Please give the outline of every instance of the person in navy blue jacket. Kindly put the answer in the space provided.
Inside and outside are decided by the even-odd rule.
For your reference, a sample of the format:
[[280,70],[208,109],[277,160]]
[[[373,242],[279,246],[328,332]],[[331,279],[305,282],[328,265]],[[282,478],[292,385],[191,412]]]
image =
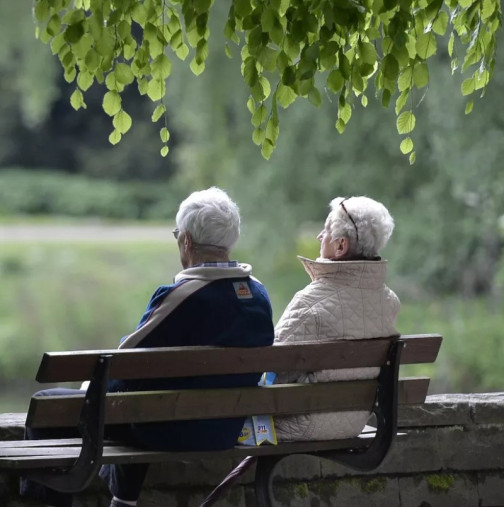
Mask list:
[[[264,286],[251,275],[251,266],[230,260],[230,252],[240,234],[240,219],[238,207],[223,190],[214,187],[192,194],[180,204],[173,233],[178,245],[183,270],[176,275],[173,284],[160,286],[153,294],[136,330],[121,340],[119,348],[187,346],[257,347],[271,345],[274,338],[271,304]],[[136,444],[149,449],[177,451],[228,449],[234,446],[244,423],[244,418],[153,423],[130,425],[125,436]],[[162,379],[128,380],[109,381],[108,391],[182,389],[257,385],[261,374],[243,374]],[[100,477],[106,481],[113,496],[111,507],[136,506],[148,467],[145,463],[130,465],[104,465],[100,471]],[[45,502],[58,507],[71,507],[71,496],[44,489],[45,493],[36,493]],[[30,491],[31,481],[23,481],[22,491],[29,496],[34,496]],[[31,438],[46,438],[34,433]]]

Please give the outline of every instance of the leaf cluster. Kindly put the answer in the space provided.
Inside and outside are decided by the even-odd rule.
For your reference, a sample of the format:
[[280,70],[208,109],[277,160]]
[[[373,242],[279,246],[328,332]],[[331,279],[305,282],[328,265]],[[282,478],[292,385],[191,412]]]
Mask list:
[[[413,164],[415,158],[414,143],[411,136],[416,124],[415,108],[429,83],[429,59],[437,53],[441,44],[446,43],[453,73],[457,69],[472,73],[462,84],[462,94],[469,97],[478,90],[484,92],[493,74],[496,49],[496,36],[502,17],[500,2],[495,0],[231,0],[224,28],[226,54],[231,57],[233,43],[239,47],[243,80],[251,93],[247,103],[253,127],[252,139],[267,160],[275,149],[280,127],[278,107],[287,108],[299,98],[304,98],[317,107],[322,105],[324,95],[337,105],[335,128],[342,134],[351,118],[357,102],[366,108],[372,83],[373,94],[385,108],[395,103],[397,131],[402,137],[400,148]],[[191,53],[190,68],[197,76],[203,71],[208,54],[208,21],[213,0],[36,0],[34,9],[40,39],[49,44],[65,70],[65,80],[77,83],[70,102],[75,109],[86,107],[84,93],[94,82],[105,83],[103,110],[111,116],[114,128],[108,140],[115,145],[131,127],[132,121],[122,104],[122,91],[135,81],[140,92],[157,104],[152,115],[153,122],[165,117],[165,124],[160,131],[163,157],[168,153],[169,134],[166,123],[166,81],[172,72],[172,56],[185,60]],[[473,103],[471,97],[465,109],[467,114],[472,110]]]

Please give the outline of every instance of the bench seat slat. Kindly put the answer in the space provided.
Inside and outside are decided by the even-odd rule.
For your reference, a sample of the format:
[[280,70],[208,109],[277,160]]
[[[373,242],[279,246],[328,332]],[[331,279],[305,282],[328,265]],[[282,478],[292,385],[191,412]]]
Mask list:
[[[376,380],[339,382],[312,384],[290,384],[261,387],[217,389],[142,392],[138,393],[111,393],[107,395],[105,420],[107,424],[129,423],[233,417],[273,413],[277,415],[299,413],[354,410],[358,409],[369,410],[374,400],[377,384]],[[34,428],[47,427],[76,427],[82,406],[83,395],[61,396],[32,398],[27,418],[27,425]],[[401,379],[399,386],[399,404],[418,404],[425,400],[429,382],[428,378]]]
[[[166,452],[142,450],[138,448],[125,446],[104,446],[102,464],[125,463],[152,463],[170,461],[195,461],[203,459],[236,458],[242,458],[248,456],[256,456],[278,454],[278,455],[341,449],[352,447],[362,447],[375,433],[367,433],[358,437],[347,439],[328,441],[293,442],[281,443],[275,446],[265,445],[258,447],[251,447],[238,445],[232,449],[221,451],[191,452]],[[80,448],[76,447],[65,448],[53,447],[41,447],[42,452],[38,453],[32,448],[17,448],[17,454],[10,448],[4,449],[0,444],[0,468],[19,469],[61,467],[71,466],[80,452]]]
[[[383,365],[390,342],[390,338],[363,340],[340,340],[333,342],[278,345],[272,347],[246,348],[192,347],[145,349],[62,352],[44,353],[37,377],[38,382],[67,382],[88,380],[100,354],[106,353],[112,355],[110,378],[123,379],[194,376],[205,375],[273,371],[313,371],[327,369],[352,368]],[[443,338],[439,335],[401,335],[406,344],[401,360],[402,364],[430,363],[435,361]],[[220,358],[217,362],[214,357]]]

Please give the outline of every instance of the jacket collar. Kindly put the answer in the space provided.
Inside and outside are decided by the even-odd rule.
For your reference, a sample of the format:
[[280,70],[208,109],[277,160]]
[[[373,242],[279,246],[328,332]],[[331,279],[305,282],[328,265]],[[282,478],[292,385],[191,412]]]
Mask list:
[[323,283],[335,283],[346,286],[364,288],[376,288],[380,287],[385,283],[387,271],[387,261],[383,260],[362,260],[334,261],[319,259],[313,260],[300,256],[297,257],[303,265],[305,270],[313,281],[319,281]]
[[239,264],[235,267],[210,267],[200,266],[188,268],[178,273],[174,278],[175,283],[185,279],[189,279],[207,280],[211,281],[226,278],[242,278],[250,276],[252,272],[252,267],[248,264]]

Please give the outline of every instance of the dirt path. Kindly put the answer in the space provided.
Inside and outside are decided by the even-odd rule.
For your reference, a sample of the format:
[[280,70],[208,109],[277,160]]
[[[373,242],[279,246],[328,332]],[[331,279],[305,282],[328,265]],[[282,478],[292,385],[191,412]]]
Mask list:
[[43,224],[39,225],[25,224],[0,225],[0,244],[6,242],[76,242],[81,241],[112,242],[145,241],[156,241],[165,242],[172,238],[171,233],[172,226],[115,225],[101,224],[96,224]]

